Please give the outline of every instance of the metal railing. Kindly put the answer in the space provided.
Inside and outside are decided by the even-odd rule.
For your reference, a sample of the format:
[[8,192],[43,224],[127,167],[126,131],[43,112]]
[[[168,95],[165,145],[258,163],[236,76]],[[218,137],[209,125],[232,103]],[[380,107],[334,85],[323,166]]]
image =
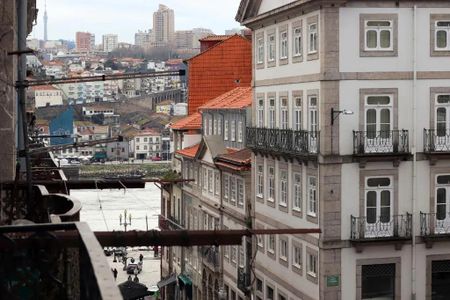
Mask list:
[[[62,223],[58,224],[42,224],[0,227],[0,281],[3,296],[7,299],[15,299],[20,295],[25,298],[44,299],[122,299],[103,251],[95,236],[86,223]],[[79,239],[72,242],[64,238],[63,232],[69,234],[75,232]]]
[[408,130],[391,130],[389,131],[353,131],[353,153],[358,155],[367,154],[396,154],[409,153],[409,137]]
[[199,249],[203,258],[203,262],[207,264],[212,270],[216,272],[220,271],[220,253],[218,248],[214,246],[202,246],[204,247],[199,247]]
[[408,213],[405,215],[395,215],[383,220],[383,217],[377,217],[373,220],[371,220],[367,217],[357,217],[351,216],[351,240],[380,239],[384,239],[388,238],[391,239],[395,238],[402,239],[406,239],[411,238],[412,226],[412,215]]
[[424,129],[423,139],[424,147],[424,152],[450,152],[450,132],[446,130]]
[[262,151],[278,152],[281,153],[295,155],[316,155],[319,151],[319,132],[317,131],[294,130],[290,129],[289,129],[246,127],[246,146],[251,149]]
[[450,212],[436,213],[426,213],[420,212],[420,230],[421,236],[433,236],[446,235],[450,235]]

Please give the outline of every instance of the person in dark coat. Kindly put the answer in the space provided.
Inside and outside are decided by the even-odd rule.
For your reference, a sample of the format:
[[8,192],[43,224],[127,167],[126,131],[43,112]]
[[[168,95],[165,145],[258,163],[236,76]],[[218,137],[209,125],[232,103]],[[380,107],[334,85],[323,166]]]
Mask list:
[[118,272],[116,268],[115,268],[112,270],[115,281],[117,278]]

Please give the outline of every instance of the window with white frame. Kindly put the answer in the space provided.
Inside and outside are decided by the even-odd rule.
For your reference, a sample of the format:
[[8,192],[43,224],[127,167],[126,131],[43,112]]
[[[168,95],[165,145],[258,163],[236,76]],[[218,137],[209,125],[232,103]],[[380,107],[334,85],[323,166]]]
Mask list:
[[214,191],[217,196],[220,194],[220,177],[219,172],[215,172],[215,187]]
[[213,193],[213,188],[214,190],[213,183],[213,178],[214,180],[213,172],[212,170],[208,170],[208,189],[209,193]]
[[281,185],[280,193],[280,197],[279,204],[282,206],[287,207],[288,203],[288,174],[287,170],[280,170],[280,187]]
[[213,134],[213,125],[212,120],[210,117],[208,124],[209,122],[208,126],[209,126],[208,130],[208,134],[211,135]]
[[259,38],[257,41],[257,63],[259,64],[263,63],[264,59],[264,40],[263,38]]
[[269,168],[268,166],[268,201],[269,201],[273,202],[275,198],[275,172],[274,167],[270,166]]
[[237,180],[237,190],[238,194],[237,196],[238,204],[241,206],[245,205],[244,204],[244,185],[243,180],[239,180],[241,179]]
[[238,123],[238,142],[243,142],[243,123],[244,122],[240,121]]
[[257,102],[257,126],[260,128],[264,127],[264,99],[258,99]]
[[317,46],[318,40],[318,36],[317,23],[313,23],[308,25],[308,37],[309,35],[308,44],[308,52],[309,54],[316,53],[318,48]]
[[317,181],[315,176],[308,176],[308,215],[316,217],[317,213]]
[[236,121],[233,120],[231,123],[231,141],[235,141],[236,139]]
[[224,200],[227,201],[228,201],[229,197],[229,175],[225,174],[223,176],[223,182],[224,196]]
[[206,168],[203,168],[203,183],[202,181],[203,186],[203,190],[205,190],[206,192],[207,188],[208,177]]
[[288,129],[289,118],[288,115],[288,100],[286,97],[282,97],[280,103],[281,101],[280,117],[281,129]]
[[295,27],[293,30],[293,55],[294,57],[298,57],[302,56],[302,41],[303,43],[302,34],[302,27]]
[[313,254],[309,253],[307,255],[307,272],[309,276],[316,277],[317,275],[317,256]]
[[280,259],[286,261],[288,260],[288,240],[280,237],[279,242],[279,246],[280,250],[279,251]]
[[449,135],[450,129],[450,94],[437,94],[436,97],[435,107],[436,113],[435,122],[436,134],[438,138],[436,142],[436,147],[442,147],[441,145],[447,146],[450,141],[447,140],[447,136]]
[[296,97],[294,98],[293,115],[293,123],[294,121],[293,128],[295,130],[301,130],[302,128],[302,98],[300,97]]
[[225,120],[224,123],[224,140],[228,140],[229,136],[228,138],[229,133],[228,135],[229,128],[229,124],[228,120]]
[[296,211],[301,211],[302,190],[301,185],[302,185],[301,178],[301,174],[296,172],[294,173],[293,174],[293,205],[292,209]]
[[365,49],[372,51],[393,51],[393,21],[387,20],[366,20],[365,23]]
[[293,245],[292,248],[292,265],[297,268],[300,269],[302,268],[302,251],[301,246],[297,245]]
[[382,226],[383,230],[388,235],[392,233],[393,227],[391,223],[392,217],[393,216],[392,207],[393,181],[391,177],[367,177],[366,180],[365,194],[366,198],[366,230],[370,236],[370,232],[374,232]]
[[218,135],[222,135],[222,120],[220,119],[216,120],[218,121],[217,126],[217,133]]
[[222,246],[223,248],[224,257],[228,260],[229,258],[229,246]]
[[275,34],[272,34],[268,35],[268,61],[271,62],[275,60]]
[[238,249],[238,263],[239,267],[243,268],[245,263],[244,260],[244,248],[243,246],[239,246]]
[[267,248],[268,252],[273,253],[275,252],[275,235],[269,235],[268,238],[268,244]]
[[258,165],[257,168],[257,194],[256,196],[260,198],[263,198],[264,190],[264,186],[263,188],[264,182],[264,171],[263,173],[264,168],[263,165]]
[[308,97],[309,106],[308,108],[309,116],[308,120],[309,126],[309,131],[314,132],[318,132],[318,125],[319,127],[318,121],[318,117],[317,100],[317,96],[313,95],[312,95]]
[[232,176],[230,176],[230,199],[232,203],[235,203],[236,201],[236,178]]
[[264,243],[263,236],[261,235],[257,235],[257,243],[258,247],[264,248]]
[[270,98],[269,101],[269,122],[268,127],[271,128],[275,128],[276,126],[276,119],[275,104],[275,100],[274,98]]
[[214,135],[217,135],[218,134],[217,129],[218,129],[217,126],[217,119],[214,119],[214,131],[213,129]]
[[237,255],[237,246],[230,246],[231,253],[230,254],[230,258],[233,263],[236,263]]
[[441,20],[443,21],[437,21],[435,24],[435,50],[438,51],[449,51],[450,49],[450,20],[445,20],[447,21]]
[[284,31],[280,33],[280,59],[286,59],[288,56],[288,32],[286,31]]

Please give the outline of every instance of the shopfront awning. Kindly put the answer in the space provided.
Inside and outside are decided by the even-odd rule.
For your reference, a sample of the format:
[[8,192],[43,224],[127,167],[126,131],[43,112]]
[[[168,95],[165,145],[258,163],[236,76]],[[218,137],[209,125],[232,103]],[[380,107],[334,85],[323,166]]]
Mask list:
[[192,283],[191,279],[187,276],[182,274],[183,275],[179,275],[178,277],[181,282],[185,285],[192,285]]
[[176,283],[177,278],[176,275],[177,274],[172,274],[171,276],[166,278],[162,280],[157,283],[158,288],[161,289],[161,288],[171,284]]

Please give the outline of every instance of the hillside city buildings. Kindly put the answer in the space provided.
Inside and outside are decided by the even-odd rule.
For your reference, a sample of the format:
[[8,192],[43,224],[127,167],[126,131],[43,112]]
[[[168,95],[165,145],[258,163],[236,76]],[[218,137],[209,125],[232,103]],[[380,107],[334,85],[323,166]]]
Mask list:
[[104,52],[110,52],[118,48],[118,35],[116,34],[105,34],[107,35],[103,35],[102,38],[103,44],[102,42]]
[[175,24],[174,17],[174,11],[168,7],[160,3],[158,10],[153,13],[153,27],[152,32],[154,36],[154,43],[158,45],[168,45],[174,41]]
[[95,48],[95,35],[91,33],[87,32],[77,32],[76,35],[76,50],[80,52],[89,52],[94,50]]

